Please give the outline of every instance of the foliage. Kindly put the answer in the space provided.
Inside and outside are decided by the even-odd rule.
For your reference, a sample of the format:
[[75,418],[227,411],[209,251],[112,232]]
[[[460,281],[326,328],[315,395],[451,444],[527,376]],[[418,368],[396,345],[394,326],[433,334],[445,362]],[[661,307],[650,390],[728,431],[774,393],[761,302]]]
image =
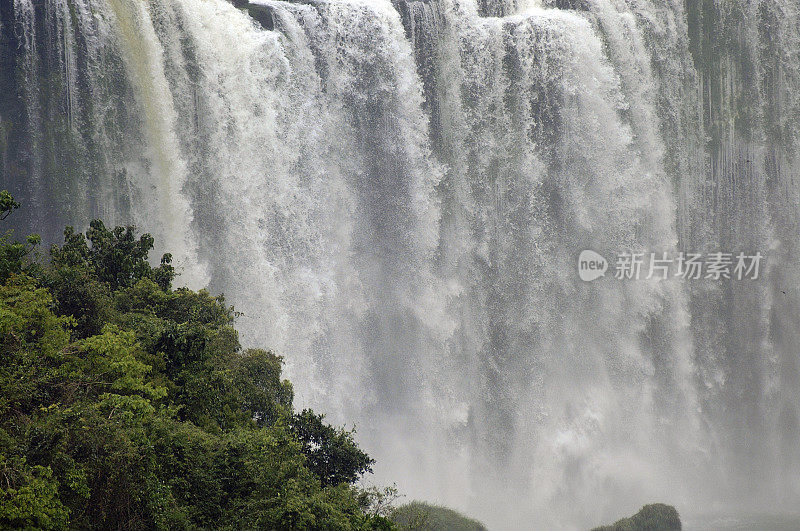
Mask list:
[[391,513],[390,518],[401,530],[428,531],[484,531],[487,529],[479,522],[469,518],[451,509],[418,501],[414,501],[396,509]]
[[359,494],[359,503],[370,515],[389,518],[395,509],[394,504],[401,496],[395,484],[389,487],[383,487],[371,486],[362,488]]
[[619,520],[611,526],[598,527],[593,531],[679,531],[681,528],[681,523],[679,515],[677,511],[674,507],[663,504],[651,504],[643,507],[638,513],[631,517]]
[[60,267],[77,268],[85,268],[100,282],[108,285],[113,290],[132,286],[141,279],[146,278],[154,281],[164,290],[168,290],[174,277],[174,269],[171,265],[172,256],[166,253],[161,259],[161,265],[157,268],[152,268],[146,259],[155,242],[151,236],[145,233],[136,240],[134,227],[117,227],[110,230],[106,228],[101,220],[93,220],[85,235],[74,232],[73,227],[67,227],[64,233],[65,243],[62,247],[54,246],[51,250],[54,264]]
[[52,247],[50,263],[42,263],[32,251],[38,240],[14,244],[6,234],[0,244],[0,527],[28,529],[97,528],[122,529],[394,529],[393,524],[370,506],[370,498],[354,485],[374,462],[355,443],[352,432],[329,426],[314,411],[292,412],[292,385],[281,377],[282,359],[267,350],[241,350],[233,323],[233,310],[221,296],[170,287],[175,274],[167,254],[155,268],[146,260],[154,240],[148,235],[137,236],[132,227],[109,229],[95,220],[85,235],[66,228],[64,245]]
[[0,220],[4,220],[6,218],[15,210],[19,208],[20,204],[14,200],[10,193],[6,190],[2,190],[0,193]]
[[316,415],[312,410],[303,410],[300,414],[294,415],[291,420],[291,428],[302,444],[302,451],[306,455],[309,468],[321,478],[323,485],[334,485],[342,483],[354,483],[362,474],[373,471],[371,467],[374,462],[369,456],[360,450],[353,439],[354,431],[350,432],[340,429],[336,429],[324,423],[324,415]]
[[[21,272],[27,265],[26,259],[40,242],[41,238],[37,235],[31,235],[27,237],[25,243],[11,241],[12,233],[8,232],[0,237],[0,282],[6,281],[13,272]],[[0,192],[0,220],[4,220],[15,210],[21,205],[14,200],[10,193],[6,189]]]
[[57,529],[65,526],[68,520],[69,512],[58,498],[58,483],[52,479],[52,471],[49,467],[35,466],[27,466],[24,459],[18,459],[16,463],[9,462],[5,457],[0,456],[0,479],[3,485],[0,489],[0,522],[3,528],[42,529]]

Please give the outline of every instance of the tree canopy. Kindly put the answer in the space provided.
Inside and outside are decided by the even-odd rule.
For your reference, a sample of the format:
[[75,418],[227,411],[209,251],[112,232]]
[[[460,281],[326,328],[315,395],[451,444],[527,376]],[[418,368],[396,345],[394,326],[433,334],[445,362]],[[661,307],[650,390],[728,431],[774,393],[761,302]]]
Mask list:
[[[96,528],[113,529],[256,529],[392,529],[394,524],[368,507],[372,498],[356,485],[361,475],[371,471],[372,459],[357,446],[352,432],[325,424],[324,417],[309,410],[294,414],[292,385],[281,377],[282,357],[262,349],[241,349],[234,325],[234,313],[223,297],[171,286],[175,275],[168,253],[155,268],[147,261],[154,239],[129,227],[108,228],[96,219],[84,235],[67,226],[63,244],[51,247],[48,260],[40,257],[36,235],[19,244],[9,233],[0,238],[0,517],[0,527],[24,529]],[[5,191],[0,197],[1,220],[18,206]]]

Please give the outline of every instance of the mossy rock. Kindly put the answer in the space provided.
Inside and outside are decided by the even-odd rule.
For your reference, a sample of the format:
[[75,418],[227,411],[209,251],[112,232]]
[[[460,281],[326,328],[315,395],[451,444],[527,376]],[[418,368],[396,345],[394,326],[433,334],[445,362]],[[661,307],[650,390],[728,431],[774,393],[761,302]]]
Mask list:
[[400,530],[429,531],[486,531],[486,526],[451,509],[422,502],[415,501],[397,508],[391,514],[390,519],[396,523]]
[[593,531],[681,531],[681,523],[679,515],[677,511],[674,507],[664,504],[652,504],[644,506],[638,513],[631,517],[622,519],[612,525],[595,528]]

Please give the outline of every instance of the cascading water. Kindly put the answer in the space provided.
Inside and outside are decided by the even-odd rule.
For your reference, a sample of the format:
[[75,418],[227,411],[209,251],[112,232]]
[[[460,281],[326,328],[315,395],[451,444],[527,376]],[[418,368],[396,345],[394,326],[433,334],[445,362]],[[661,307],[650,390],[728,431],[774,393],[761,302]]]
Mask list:
[[[499,528],[583,527],[627,513],[648,501],[665,500],[690,513],[749,503],[756,509],[790,507],[800,498],[799,288],[797,151],[800,128],[800,21],[797,4],[787,0],[706,2],[639,0],[335,0],[312,2],[258,0],[248,7],[259,23],[223,0],[16,0],[0,4],[0,184],[28,206],[19,228],[55,240],[64,224],[84,225],[98,215],[110,223],[134,222],[176,256],[183,281],[223,292],[242,314],[237,323],[246,344],[266,346],[285,356],[300,406],[312,406],[338,422],[356,420],[360,441],[378,461],[376,482],[396,482],[404,493],[459,507]],[[574,262],[582,249],[644,252],[719,251],[769,254],[768,267],[759,281],[579,281]]]

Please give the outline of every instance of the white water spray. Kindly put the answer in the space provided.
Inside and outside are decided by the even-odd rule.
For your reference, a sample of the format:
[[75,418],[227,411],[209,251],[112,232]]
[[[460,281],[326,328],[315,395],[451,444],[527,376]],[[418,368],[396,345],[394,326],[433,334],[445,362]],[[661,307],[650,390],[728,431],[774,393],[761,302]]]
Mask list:
[[[244,344],[272,348],[285,357],[300,407],[311,406],[338,423],[355,421],[362,444],[378,461],[376,478],[410,495],[458,507],[498,528],[589,526],[633,511],[646,502],[665,500],[688,512],[749,502],[756,508],[790,506],[800,491],[800,394],[797,375],[798,239],[797,132],[800,128],[800,52],[797,8],[789,0],[704,6],[679,2],[588,0],[332,0],[309,3],[257,0],[261,24],[223,0],[61,0],[45,6],[41,23],[31,2],[14,0],[22,35],[24,104],[33,146],[27,165],[39,210],[66,182],[90,198],[64,207],[61,218],[78,225],[97,213],[117,222],[134,221],[179,257],[184,281],[223,292],[243,315],[237,322]],[[582,249],[610,252],[760,251],[774,254],[761,284],[579,281],[574,261]],[[89,160],[60,182],[48,167],[46,118],[66,115],[64,159]],[[61,107],[47,108],[34,86],[53,62]],[[44,52],[37,37],[47,26],[55,37]],[[765,496],[747,498],[756,486]]]

